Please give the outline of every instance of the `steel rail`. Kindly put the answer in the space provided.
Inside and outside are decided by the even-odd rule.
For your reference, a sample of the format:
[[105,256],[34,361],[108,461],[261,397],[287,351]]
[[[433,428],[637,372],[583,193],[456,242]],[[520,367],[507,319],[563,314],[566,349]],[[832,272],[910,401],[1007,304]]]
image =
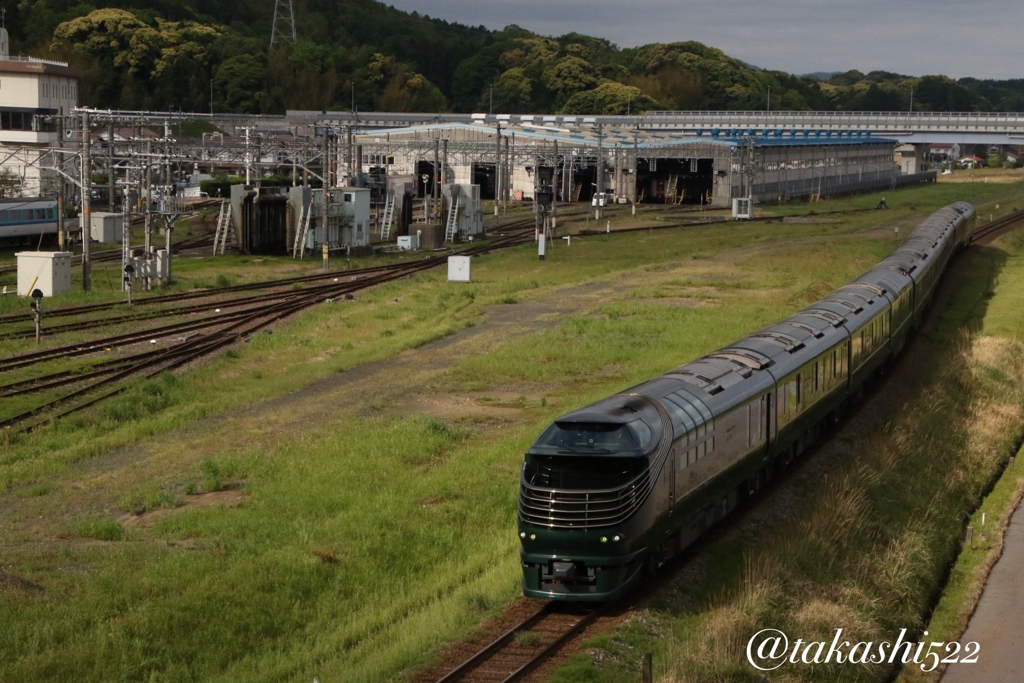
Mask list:
[[[536,611],[485,645],[462,663],[437,680],[436,683],[452,683],[466,678],[483,667],[506,649],[518,633],[526,632],[552,618],[567,615],[558,611],[562,606],[552,602],[547,602]],[[502,683],[512,683],[521,679],[553,655],[570,639],[579,633],[607,610],[606,604],[588,610],[571,624],[562,628],[553,639],[502,679]]]
[[502,683],[512,683],[519,680],[529,673],[551,656],[556,653],[565,642],[579,633],[605,611],[606,607],[602,606],[594,609],[585,615],[577,622],[535,656],[514,672],[504,679]]
[[435,683],[451,683],[487,659],[500,649],[519,632],[526,630],[545,617],[553,608],[553,603],[549,602],[543,605],[535,612],[524,619],[490,642],[468,659],[445,675],[438,679]]

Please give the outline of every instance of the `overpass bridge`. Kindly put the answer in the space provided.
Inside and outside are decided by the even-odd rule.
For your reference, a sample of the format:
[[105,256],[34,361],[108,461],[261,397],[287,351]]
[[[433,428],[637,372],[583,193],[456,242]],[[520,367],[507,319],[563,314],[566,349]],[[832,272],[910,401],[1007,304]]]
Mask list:
[[828,136],[861,132],[913,144],[949,143],[999,145],[1024,145],[1024,113],[932,112],[744,111],[654,111],[635,116],[585,116],[510,114],[438,114],[367,112],[325,112],[289,111],[284,118],[293,123],[352,127],[357,129],[393,128],[436,123],[514,124],[541,127],[603,125],[652,131],[677,132],[696,136],[739,135],[782,137]]
[[92,111],[97,120],[130,121],[135,125],[164,126],[167,122],[191,119],[206,120],[232,135],[244,129],[288,131],[298,136],[313,135],[318,127],[326,126],[350,129],[356,132],[441,123],[458,123],[492,125],[515,125],[540,128],[578,128],[598,125],[654,132],[671,132],[703,137],[747,135],[762,137],[841,137],[860,134],[894,139],[899,142],[922,145],[935,143],[1001,145],[1024,145],[1024,113],[933,112],[753,111],[654,111],[632,116],[583,116],[526,114],[355,112],[290,110],[284,115],[255,116],[251,115],[140,111]]

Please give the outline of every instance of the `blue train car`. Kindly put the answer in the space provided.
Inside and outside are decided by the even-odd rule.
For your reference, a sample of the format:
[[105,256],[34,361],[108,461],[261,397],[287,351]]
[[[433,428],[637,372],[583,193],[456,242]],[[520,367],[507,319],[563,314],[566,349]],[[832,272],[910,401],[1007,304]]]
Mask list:
[[6,242],[40,238],[41,236],[57,234],[57,201],[53,199],[37,198],[18,198],[14,199],[0,199],[0,241]]

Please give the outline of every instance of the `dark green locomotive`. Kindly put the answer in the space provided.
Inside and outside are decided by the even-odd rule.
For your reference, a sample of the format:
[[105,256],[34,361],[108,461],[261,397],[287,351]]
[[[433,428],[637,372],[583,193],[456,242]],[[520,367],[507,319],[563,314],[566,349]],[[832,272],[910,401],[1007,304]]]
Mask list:
[[652,570],[693,541],[811,443],[873,374],[899,352],[919,323],[952,254],[969,239],[976,215],[968,203],[955,203],[933,214],[892,254],[855,281],[791,317],[624,392],[558,418],[530,447],[522,467],[518,511],[524,594],[529,597],[579,601],[609,601],[631,588],[646,570]]

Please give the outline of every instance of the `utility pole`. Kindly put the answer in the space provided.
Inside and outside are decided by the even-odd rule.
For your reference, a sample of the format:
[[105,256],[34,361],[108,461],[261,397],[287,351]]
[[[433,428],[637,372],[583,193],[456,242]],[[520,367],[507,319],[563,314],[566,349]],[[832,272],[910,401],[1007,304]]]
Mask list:
[[146,146],[145,177],[145,185],[144,189],[145,197],[144,228],[144,258],[150,266],[146,271],[145,276],[145,286],[146,290],[152,289],[152,245],[151,241],[152,231],[152,178],[151,173],[152,141],[147,139]]
[[[245,135],[244,139],[245,147],[244,157],[245,171],[245,185],[247,186],[251,185],[251,146],[250,134],[253,128],[249,127],[245,127],[244,130]],[[327,168],[326,151],[326,145],[325,148],[325,158],[324,162],[325,168]],[[326,141],[326,129],[325,131],[325,143]],[[325,177],[325,187],[327,182]]]
[[436,219],[440,214],[438,207],[438,200],[440,191],[439,184],[440,180],[439,157],[439,147],[440,143],[439,138],[435,138],[434,142],[432,180],[431,187],[431,205],[429,214],[431,219]]
[[501,129],[500,122],[496,122],[496,143],[494,197],[494,215],[496,218],[499,214],[499,201],[502,191],[502,183],[503,179],[501,171],[502,163],[501,158],[502,154],[501,149]]
[[634,131],[633,148],[632,179],[631,186],[632,191],[631,204],[631,215],[635,216],[637,211],[637,200],[638,156],[638,144],[637,135]]
[[[57,223],[59,250],[64,253],[66,247],[66,229],[64,213],[65,191],[65,178],[58,172],[56,176],[57,188]],[[62,115],[59,119],[59,125],[57,145],[58,149],[56,156],[56,165],[57,169],[62,169],[64,160],[62,149],[63,145],[65,119]]]
[[107,164],[106,163],[108,190],[108,206],[110,211],[113,211],[115,203],[114,168],[114,151],[113,147],[114,143],[114,125],[112,120],[108,125]]
[[325,126],[324,131],[324,138],[322,160],[323,158],[323,175],[322,212],[323,239],[322,248],[323,269],[326,271],[329,267],[329,230],[328,221],[330,192],[329,188],[330,166],[330,155],[329,128]]
[[554,142],[553,158],[552,162],[553,166],[552,180],[551,219],[551,226],[553,230],[557,230],[557,217],[558,195],[556,177],[559,167],[558,141],[557,138]]
[[[441,199],[442,194],[440,186],[447,181],[447,177],[446,173],[448,153],[448,139],[441,139],[441,153],[439,171],[439,176],[440,178],[438,188],[439,208],[443,211],[443,202]],[[450,193],[450,201],[455,196]]]
[[599,220],[602,214],[601,207],[601,199],[600,195],[603,191],[604,179],[604,170],[602,140],[602,125],[597,123],[597,165],[595,198],[595,220]]
[[506,155],[505,157],[506,163],[504,175],[505,181],[503,199],[503,215],[508,216],[508,205],[511,199],[512,178],[513,166],[513,154],[514,132],[510,135],[507,135],[505,139]]
[[83,150],[81,166],[82,178],[82,206],[81,229],[83,246],[82,263],[83,291],[87,292],[91,291],[91,251],[90,247],[91,235],[91,214],[90,205],[91,183],[90,171],[91,165],[90,147],[91,141],[90,132],[89,111],[83,111],[82,118],[82,140]]

